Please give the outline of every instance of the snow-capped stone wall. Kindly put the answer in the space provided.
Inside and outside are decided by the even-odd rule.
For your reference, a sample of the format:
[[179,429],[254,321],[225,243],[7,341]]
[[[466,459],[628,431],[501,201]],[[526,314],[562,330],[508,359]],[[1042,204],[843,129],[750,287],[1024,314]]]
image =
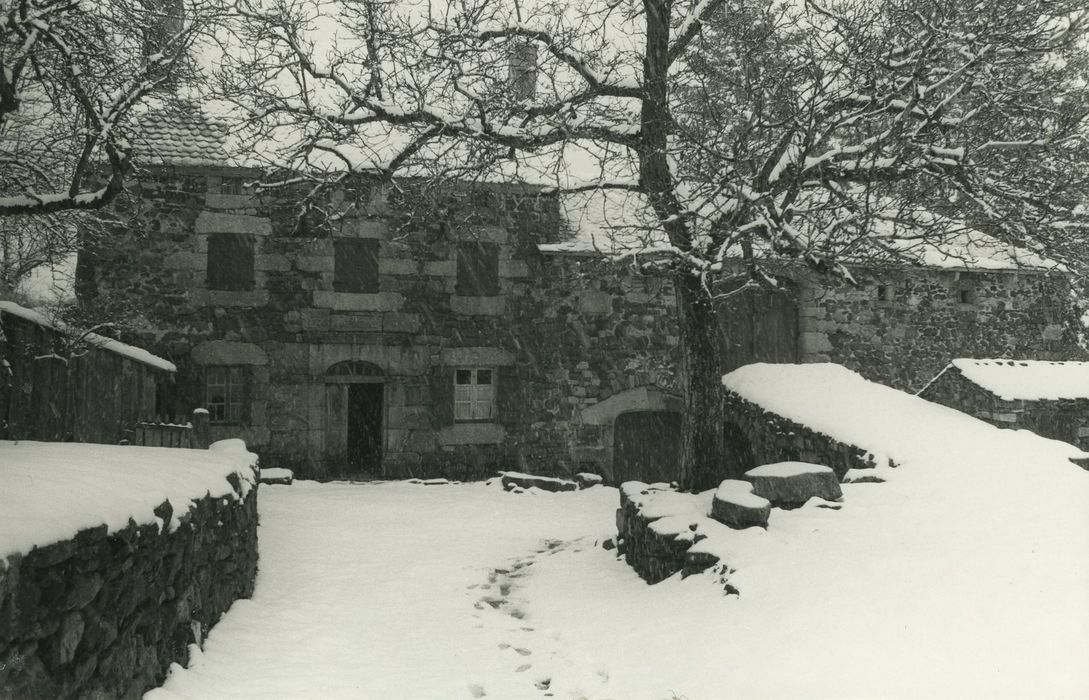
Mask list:
[[[189,475],[171,480],[159,487],[140,485],[145,492],[170,494],[145,518],[134,512],[124,527],[111,522],[79,530],[73,537],[29,549],[20,533],[0,538],[3,550],[23,549],[0,560],[0,697],[136,697],[161,683],[171,663],[187,664],[190,644],[201,643],[213,625],[235,600],[252,595],[257,565],[257,488],[248,473],[228,471],[223,489],[209,489],[210,480],[224,476],[204,471],[203,480]],[[60,499],[51,507],[59,512],[41,516],[52,521],[69,521],[82,516],[79,506]],[[107,499],[92,478],[85,485],[71,478],[60,485],[87,498]],[[117,454],[202,453],[193,450],[113,447]],[[178,496],[185,480],[207,495],[191,499]],[[132,494],[111,504],[119,512],[141,496]],[[49,469],[40,469],[42,489],[55,482]],[[174,504],[189,504],[185,511],[175,511]],[[35,530],[56,531],[53,525]],[[149,472],[157,465],[143,464]],[[13,451],[0,443],[0,450]]]
[[725,388],[724,417],[728,450],[731,460],[723,469],[724,478],[742,478],[746,472],[760,465],[782,462],[800,461],[826,465],[832,468],[841,481],[849,469],[864,469],[879,466],[872,455],[862,448],[841,442],[762,407]]

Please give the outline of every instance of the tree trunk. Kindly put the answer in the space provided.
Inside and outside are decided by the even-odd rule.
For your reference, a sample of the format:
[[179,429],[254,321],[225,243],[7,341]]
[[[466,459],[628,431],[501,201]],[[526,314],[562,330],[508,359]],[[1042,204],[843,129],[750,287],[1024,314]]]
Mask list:
[[696,491],[714,487],[723,476],[725,464],[723,429],[723,412],[721,379],[722,373],[716,313],[712,299],[699,278],[690,272],[681,270],[675,276],[676,295],[684,368],[684,394],[685,410],[679,483],[683,490]]

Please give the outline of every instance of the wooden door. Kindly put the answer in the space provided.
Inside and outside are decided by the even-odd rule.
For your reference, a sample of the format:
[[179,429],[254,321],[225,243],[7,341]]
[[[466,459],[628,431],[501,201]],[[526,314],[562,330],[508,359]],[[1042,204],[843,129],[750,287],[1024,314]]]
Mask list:
[[347,455],[347,390],[348,384],[325,384],[325,429],[324,444],[325,458],[331,467],[339,471],[344,465]]
[[794,295],[789,291],[778,291],[760,288],[754,288],[733,294],[720,303],[718,310],[719,326],[724,356],[723,371],[730,371],[744,365],[756,362],[779,363],[793,363],[799,360],[798,331],[798,310]]
[[381,475],[383,395],[384,384],[379,383],[347,384],[347,423],[346,450],[349,469],[353,474],[375,476]]
[[675,481],[679,476],[682,419],[681,414],[667,411],[639,411],[621,414],[617,417],[614,426],[614,451],[613,455],[614,477],[617,483],[634,480],[650,483]]

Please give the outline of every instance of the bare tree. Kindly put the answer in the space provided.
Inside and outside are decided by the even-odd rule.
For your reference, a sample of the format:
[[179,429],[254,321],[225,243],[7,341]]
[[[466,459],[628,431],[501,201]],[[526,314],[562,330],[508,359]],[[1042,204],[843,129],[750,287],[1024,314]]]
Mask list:
[[[357,171],[538,180],[547,175],[558,190],[622,194],[628,229],[656,239],[675,284],[686,372],[682,486],[709,486],[723,461],[719,339],[714,292],[724,283],[778,285],[765,262],[786,259],[851,279],[847,262],[871,255],[894,256],[958,233],[957,218],[988,222],[990,232],[1040,252],[1061,249],[1079,223],[1078,197],[1084,196],[1086,93],[1082,41],[1088,16],[1081,0],[804,0],[653,0],[576,3],[458,0],[396,4],[371,0],[324,6],[290,0],[240,0],[239,34],[248,52],[223,73],[227,96],[246,109],[256,141],[278,145],[261,153],[294,173],[278,182],[312,182],[315,193]],[[525,69],[509,70],[510,56],[535,58],[533,90],[511,88],[527,84]],[[577,174],[591,160],[593,173]]]
[[184,14],[179,0],[0,0],[0,217],[50,214],[63,211],[99,209],[121,193],[129,167],[131,144],[138,133],[133,127],[135,113],[149,97],[194,75],[190,48],[218,12],[210,0],[187,3]]

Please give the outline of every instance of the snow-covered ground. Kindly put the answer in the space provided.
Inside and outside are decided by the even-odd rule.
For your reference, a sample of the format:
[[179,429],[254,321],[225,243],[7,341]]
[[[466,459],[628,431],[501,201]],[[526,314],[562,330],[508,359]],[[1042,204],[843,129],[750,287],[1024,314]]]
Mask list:
[[505,493],[498,485],[338,484],[261,487],[260,575],[253,599],[237,603],[213,631],[189,669],[175,668],[163,687],[148,694],[149,700],[188,698],[648,698],[1089,698],[1089,474],[1056,455],[1052,442],[994,429],[994,446],[958,452],[950,463],[934,461],[883,470],[887,483],[844,484],[843,509],[773,510],[769,528],[729,533],[729,561],[740,596],[724,596],[713,572],[648,587],[598,542],[613,534],[617,491],[602,486],[572,493]]

